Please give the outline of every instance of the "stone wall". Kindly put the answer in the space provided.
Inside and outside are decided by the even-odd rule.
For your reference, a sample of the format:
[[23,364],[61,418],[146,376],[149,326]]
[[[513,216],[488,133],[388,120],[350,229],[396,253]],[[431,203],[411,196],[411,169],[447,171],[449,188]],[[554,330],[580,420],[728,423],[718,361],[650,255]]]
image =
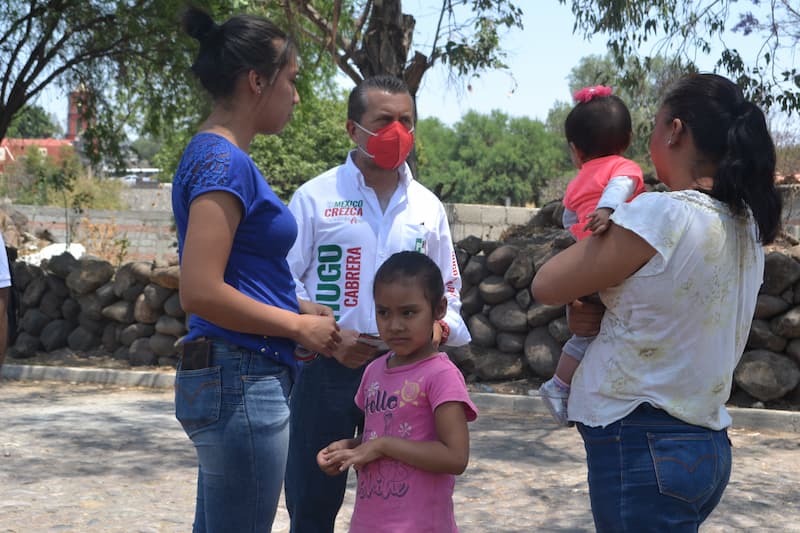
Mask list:
[[[8,205],[4,208],[8,211],[17,211],[27,218],[26,231],[34,235],[46,235],[54,242],[66,242],[68,222],[72,228],[72,242],[79,242],[91,250],[86,241],[104,236],[106,246],[116,241],[125,241],[127,247],[125,261],[157,261],[161,263],[174,263],[177,258],[177,235],[169,205],[170,189],[167,185],[152,189],[131,189],[125,191],[126,198],[136,209],[120,211],[89,209],[79,214],[68,212],[66,221],[64,208],[42,206]],[[472,235],[484,239],[498,239],[508,227],[527,223],[538,210],[529,208],[458,204],[445,204],[454,242]],[[18,248],[21,243],[17,241],[3,228],[7,243]]]
[[[22,292],[23,331],[10,354],[13,358],[29,356],[37,350],[49,351],[65,346],[78,350],[104,349],[134,364],[175,365],[174,341],[185,332],[177,291],[177,268],[155,267],[176,250],[171,213],[156,210],[112,214],[92,211],[85,214],[96,224],[103,220],[112,221],[134,241],[141,241],[129,257],[148,259],[127,264],[115,272],[109,263],[92,259],[77,261],[66,255],[53,258],[41,268],[20,263],[15,266],[16,283]],[[451,356],[470,379],[485,381],[508,380],[534,376],[546,378],[553,374],[561,346],[569,337],[563,307],[543,306],[532,299],[529,288],[535,269],[574,240],[559,225],[560,212],[556,203],[540,209],[447,205],[463,280],[462,313],[474,339],[469,346],[451,350]],[[768,250],[765,277],[746,350],[735,376],[736,392],[760,401],[800,400],[800,246]],[[27,215],[34,228],[46,228],[57,237],[64,229],[62,209],[13,206]],[[785,223],[790,229],[800,227],[800,196],[796,187],[782,187]],[[532,233],[516,238],[511,225],[528,226]]]
[[[472,344],[451,351],[450,355],[468,376],[477,381],[514,380],[534,375],[546,379],[554,373],[563,343],[570,337],[563,306],[546,306],[535,301],[530,292],[530,284],[536,270],[551,257],[574,242],[568,231],[555,227],[560,216],[556,206],[551,205],[542,209],[532,222],[528,235],[500,242],[469,238],[456,243],[458,261],[464,281],[462,292],[462,314],[472,335]],[[789,248],[767,250],[764,279],[746,349],[734,377],[734,391],[745,402],[800,401],[800,282],[800,245]]]
[[[20,213],[27,218],[24,224],[26,232],[35,235],[46,235],[49,240],[62,243],[66,242],[68,223],[72,232],[72,241],[81,243],[90,250],[94,247],[113,247],[115,242],[126,242],[125,261],[151,261],[156,260],[163,263],[175,262],[177,255],[177,239],[172,212],[161,210],[117,211],[88,209],[79,214],[69,211],[66,219],[64,208],[41,206],[14,205],[9,209]],[[8,245],[20,247],[21,243],[13,243],[4,227],[4,235]]]
[[[21,294],[22,332],[8,354],[12,358],[32,357],[38,351],[52,351],[65,347],[87,355],[99,350],[136,365],[176,366],[175,341],[185,333],[185,319],[177,292],[179,276],[178,267],[157,267],[147,262],[130,262],[115,270],[109,262],[89,258],[78,260],[66,253],[46,261],[41,267],[18,262],[14,266],[15,281]],[[542,209],[533,220],[526,235],[510,237],[503,242],[470,236],[456,243],[456,255],[463,275],[462,314],[474,339],[470,345],[450,350],[450,355],[470,380],[491,382],[531,377],[548,378],[553,374],[563,344],[569,337],[563,306],[545,306],[533,300],[529,287],[536,270],[548,259],[574,242],[570,234],[552,224],[559,211],[551,205]],[[753,401],[800,400],[800,246],[767,251],[765,276],[745,354],[735,373],[735,393]]]
[[[78,215],[70,214],[70,222],[77,237],[76,242],[92,233],[92,228],[101,228],[109,231],[111,239],[125,239],[128,244],[127,261],[144,261],[175,262],[177,249],[177,238],[170,208],[171,184],[159,184],[153,188],[134,188],[123,190],[123,198],[132,208],[127,211],[88,210]],[[510,227],[527,224],[539,212],[539,208],[510,207],[470,204],[445,204],[453,240],[457,242],[471,236],[484,240],[499,240]],[[47,232],[55,242],[66,242],[66,231],[65,214],[63,208],[14,205],[5,208],[18,211],[28,218],[28,231],[35,234]],[[800,238],[800,185],[785,185],[779,187],[784,201],[784,227],[788,233],[796,238]]]
[[178,293],[178,267],[156,267],[146,262],[127,263],[117,270],[108,262],[95,259],[76,259],[66,253],[49,259],[39,267],[18,261],[13,265],[15,284],[20,293],[21,332],[8,353],[9,357],[21,359],[34,356],[38,350],[48,352],[67,347],[81,354],[91,354],[97,351],[113,354],[114,358],[129,361],[131,365],[177,366],[175,342],[186,332],[184,312],[181,308]]

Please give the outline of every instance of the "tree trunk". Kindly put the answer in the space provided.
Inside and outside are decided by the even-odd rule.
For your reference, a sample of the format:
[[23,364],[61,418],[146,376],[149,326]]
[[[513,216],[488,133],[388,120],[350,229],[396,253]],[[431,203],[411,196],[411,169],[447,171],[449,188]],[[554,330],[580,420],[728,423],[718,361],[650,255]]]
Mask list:
[[[354,54],[353,60],[363,76],[367,77],[382,74],[387,74],[402,78],[408,83],[411,94],[415,96],[422,76],[418,67],[414,69],[411,79],[406,75],[412,72],[408,68],[407,60],[412,43],[415,20],[412,15],[402,14],[401,0],[374,0],[360,48]],[[416,66],[418,62],[417,56],[423,56],[427,65],[427,58],[422,54],[417,53],[412,64]]]

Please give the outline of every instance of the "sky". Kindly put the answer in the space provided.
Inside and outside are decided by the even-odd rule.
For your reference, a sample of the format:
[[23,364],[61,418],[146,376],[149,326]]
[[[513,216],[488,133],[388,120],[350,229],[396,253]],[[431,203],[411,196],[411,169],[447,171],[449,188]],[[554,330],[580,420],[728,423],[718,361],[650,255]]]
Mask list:
[[[605,41],[600,38],[589,44],[579,36],[572,35],[573,18],[568,6],[562,5],[556,0],[536,0],[537,9],[527,8],[535,0],[522,0],[517,3],[522,6],[524,30],[511,30],[503,35],[501,43],[507,54],[506,61],[513,76],[506,72],[484,72],[477,78],[449,80],[447,70],[440,62],[425,74],[418,95],[418,111],[420,118],[434,116],[451,125],[470,109],[485,113],[498,109],[512,116],[525,116],[545,120],[548,111],[557,100],[568,101],[570,97],[566,78],[572,67],[576,65],[580,58],[593,53],[605,54]],[[407,0],[403,3],[404,11],[414,14],[417,24],[413,42],[424,54],[430,49],[438,13],[438,4],[425,0]],[[47,89],[38,104],[57,117],[60,123],[66,128],[67,100],[54,85]],[[353,83],[342,75],[342,83],[348,87]],[[472,91],[467,91],[467,85],[472,85]]]
[[[574,18],[568,5],[563,5],[557,0],[517,0],[516,4],[522,7],[524,29],[508,30],[501,38],[501,44],[507,55],[508,71],[492,71],[481,73],[479,77],[450,79],[446,66],[439,62],[425,74],[418,95],[418,111],[420,118],[434,117],[451,126],[470,110],[486,114],[495,109],[512,116],[525,116],[544,121],[549,111],[557,101],[572,101],[566,78],[582,57],[594,54],[602,55],[606,54],[606,39],[600,35],[589,41],[572,32]],[[440,4],[426,0],[404,0],[404,12],[413,13],[417,21],[413,48],[427,53],[430,49]],[[37,103],[56,116],[61,124],[66,128],[67,100],[53,84]],[[758,40],[728,36],[727,43],[738,47],[747,60],[747,48],[758,45]],[[702,69],[710,69],[717,54],[713,53],[709,56],[697,56],[696,61]],[[350,87],[352,82],[341,75],[343,86]]]
[[[598,38],[589,43],[579,35],[572,35],[574,19],[569,7],[554,0],[536,1],[536,10],[527,6],[534,1],[518,2],[523,8],[523,30],[509,30],[502,36],[501,44],[507,55],[505,60],[511,72],[491,71],[482,73],[476,78],[450,80],[446,66],[439,63],[425,74],[417,99],[418,111],[421,118],[434,116],[451,125],[459,120],[462,115],[471,110],[483,113],[498,109],[512,116],[525,116],[544,121],[556,101],[569,101],[571,97],[566,77],[583,56],[606,53],[605,40]],[[437,15],[435,7],[417,7],[426,5],[426,0],[406,1],[410,12],[428,15],[417,17],[418,33],[414,39],[419,45],[430,44]]]

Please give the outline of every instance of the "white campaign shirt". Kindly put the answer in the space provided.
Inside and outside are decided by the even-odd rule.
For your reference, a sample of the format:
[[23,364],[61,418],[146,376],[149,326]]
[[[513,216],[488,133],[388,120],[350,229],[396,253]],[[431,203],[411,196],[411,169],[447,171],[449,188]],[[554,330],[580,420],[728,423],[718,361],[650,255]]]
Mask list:
[[2,235],[0,235],[0,288],[11,287],[11,281],[10,268],[6,250],[4,241]]
[[597,337],[591,344],[573,379],[568,408],[570,419],[591,426],[606,426],[628,415],[641,403],[648,402],[685,422],[718,430],[730,425],[731,419],[724,406],[730,394],[733,372],[744,350],[754,313],[758,291],[763,279],[764,255],[752,216],[732,216],[726,205],[698,191],[680,191],[669,193],[646,193],[619,207],[611,217],[615,223],[639,235],[657,251],[649,262],[620,285],[601,292],[600,296],[607,308]]
[[334,168],[307,182],[297,189],[288,205],[298,223],[298,237],[287,258],[297,286],[297,297],[330,306],[341,327],[365,333],[377,334],[372,288],[374,276],[379,266],[393,253],[408,250],[420,251],[432,258],[442,271],[448,308],[444,319],[451,329],[447,345],[460,346],[469,342],[471,337],[460,314],[460,297],[461,281],[447,218],[443,205],[435,195],[412,178],[410,170],[405,163],[400,169],[400,181],[384,213],[374,190],[366,185],[362,174],[353,162],[351,153],[343,165]]

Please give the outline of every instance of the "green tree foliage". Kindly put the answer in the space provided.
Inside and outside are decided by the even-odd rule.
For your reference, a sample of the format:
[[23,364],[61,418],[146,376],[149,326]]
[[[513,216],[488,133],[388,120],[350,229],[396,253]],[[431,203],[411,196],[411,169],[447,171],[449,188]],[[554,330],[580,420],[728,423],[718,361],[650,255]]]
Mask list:
[[[0,18],[0,108],[0,139],[4,137],[14,116],[51,84],[57,84],[66,92],[80,88],[83,94],[84,146],[96,163],[101,155],[114,156],[119,167],[123,164],[120,157],[126,125],[162,138],[166,146],[181,144],[209,108],[188,72],[197,45],[179,30],[179,15],[185,6],[184,0],[8,0]],[[208,10],[218,21],[242,10],[269,17],[281,26],[292,29],[299,39],[302,68],[301,96],[307,96],[321,84],[331,84],[337,67],[355,80],[376,73],[392,73],[404,76],[415,92],[425,71],[438,60],[446,61],[458,74],[502,66],[502,53],[498,46],[501,28],[521,27],[521,11],[507,0],[449,0],[441,5],[437,35],[427,54],[411,50],[415,17],[401,13],[400,1],[342,0],[199,0],[196,4]]]
[[[686,67],[682,67],[679,61],[666,59],[660,56],[652,58],[648,69],[638,68],[625,70],[615,62],[612,55],[604,56],[594,55],[585,57],[572,69],[568,78],[569,89],[571,93],[588,86],[599,85],[611,86],[616,94],[625,102],[631,112],[633,135],[632,142],[625,156],[639,163],[646,175],[655,176],[649,154],[649,140],[660,99],[669,84],[686,72]],[[563,148],[567,158],[569,158],[563,126],[569,111],[574,107],[574,102],[557,102],[549,112],[547,120],[548,130],[559,134],[564,141]]]
[[130,148],[140,162],[150,162],[159,150],[161,145],[160,141],[151,136],[142,136],[131,143]]
[[[511,28],[522,28],[522,10],[510,0],[443,0],[436,8],[437,24],[431,45],[412,50],[415,16],[403,12],[400,0],[281,0],[273,3],[280,5],[289,26],[295,29],[295,33],[316,44],[320,49],[328,51],[337,67],[356,83],[366,77],[378,74],[389,74],[404,78],[414,96],[425,73],[439,60],[448,65],[456,76],[478,73],[487,69],[505,68],[503,51],[500,45],[501,31]],[[265,4],[264,0],[239,1],[253,7]]]
[[61,129],[54,119],[41,107],[37,105],[24,105],[15,116],[8,128],[7,136],[11,138],[50,138],[55,136],[61,132]]
[[[175,15],[182,3],[177,0],[108,1],[62,0],[10,0],[4,4],[0,25],[0,48],[4,60],[0,65],[0,137],[4,137],[13,118],[24,106],[38,96],[45,87],[57,83],[66,91],[84,86],[89,105],[84,108],[86,122],[90,125],[87,135],[94,153],[119,147],[120,132],[117,109],[124,114],[118,92],[123,87],[136,87],[138,78],[152,73],[156,65],[168,72],[175,63],[172,58],[176,57]],[[173,92],[167,84],[163,84],[164,98],[168,99]],[[152,77],[153,84],[161,85],[157,75]],[[140,99],[131,97],[134,102]]]
[[[0,139],[5,136],[13,118],[46,87],[55,84],[67,92],[80,89],[82,97],[81,115],[87,128],[83,135],[83,146],[95,163],[102,155],[122,167],[121,148],[126,139],[125,125],[156,136],[163,135],[167,144],[187,139],[186,132],[195,126],[210,107],[191,78],[189,67],[195,55],[196,43],[179,29],[179,17],[186,5],[185,0],[139,0],[132,2],[121,0],[11,0],[5,3],[0,21],[0,52],[4,60],[0,65]],[[321,77],[331,80],[336,67],[321,58],[328,53],[314,44],[301,40],[300,45],[304,69],[300,89],[306,95]],[[202,0],[196,3],[206,9],[219,21],[241,10],[240,2],[233,0]],[[256,9],[256,14],[281,14],[273,2]]]
[[560,139],[547,131],[544,123],[525,117],[511,117],[499,111],[485,115],[470,111],[451,130],[436,119],[424,119],[418,122],[417,131],[420,181],[439,193],[445,201],[485,204],[501,204],[522,205],[539,202],[541,189],[551,177],[563,173],[563,156]]
[[[352,144],[346,132],[346,100],[344,95],[329,91],[323,91],[319,94],[309,93],[294,110],[292,119],[280,135],[256,136],[250,147],[250,154],[276,194],[286,201],[300,184],[334,166],[342,164]],[[152,161],[155,166],[163,170],[157,178],[161,181],[170,181],[186,145],[195,131],[192,127],[166,136]]]
[[251,155],[271,186],[278,196],[287,201],[296,188],[304,182],[332,167],[342,164],[352,144],[345,128],[346,114],[346,100],[342,95],[318,98],[310,97],[295,109],[293,119],[280,135],[257,136],[251,147]]
[[[796,0],[750,0],[739,2],[731,0],[558,0],[563,4],[570,4],[576,20],[574,30],[588,36],[595,36],[599,33],[607,35],[609,49],[618,65],[628,70],[649,69],[654,55],[663,55],[666,48],[672,48],[676,56],[693,68],[697,52],[709,54],[714,46],[722,49],[715,67],[727,72],[745,89],[754,100],[768,107],[776,103],[784,111],[800,110],[800,73],[794,64],[782,65],[781,57],[793,58],[800,42],[800,11]],[[757,56],[745,58],[739,50],[727,46],[724,39],[726,30],[739,32],[753,41]],[[654,53],[639,54],[647,42],[658,44],[652,48]]]
[[6,167],[3,177],[2,194],[12,197],[17,204],[63,206],[67,212],[71,209],[78,211],[88,208],[105,209],[119,209],[123,206],[120,195],[122,185],[115,181],[94,178],[90,178],[74,149],[67,147],[62,148],[58,162],[35,147],[29,147],[25,155]]

